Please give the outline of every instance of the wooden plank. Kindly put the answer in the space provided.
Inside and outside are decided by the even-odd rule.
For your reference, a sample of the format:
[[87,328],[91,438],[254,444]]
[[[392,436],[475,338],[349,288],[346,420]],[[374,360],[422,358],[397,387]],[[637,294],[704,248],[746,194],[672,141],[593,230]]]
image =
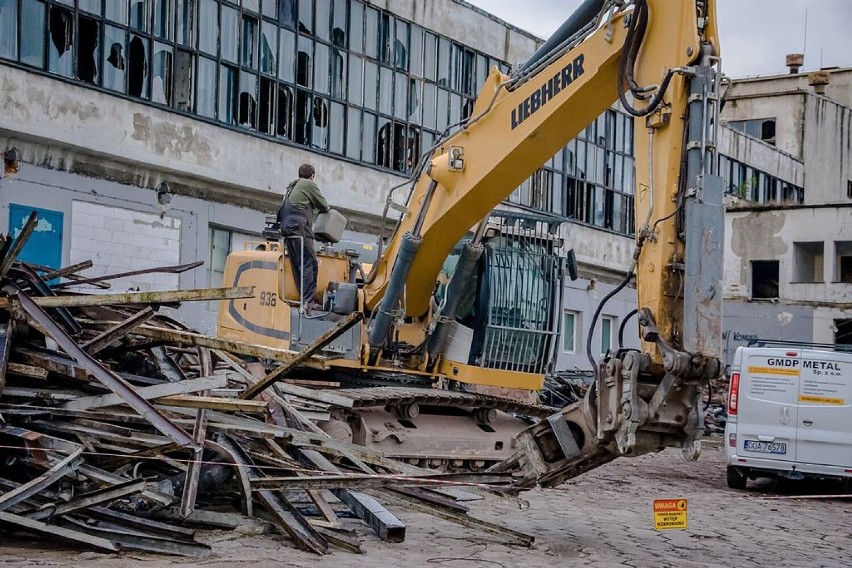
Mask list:
[[175,395],[157,398],[157,404],[162,406],[188,408],[215,410],[225,412],[238,412],[252,414],[260,414],[264,415],[268,413],[268,404],[263,401],[246,400],[214,397]]
[[25,224],[22,230],[15,239],[7,253],[0,261],[0,278],[4,278],[34,230],[37,224],[38,214],[36,211],[32,211]]
[[[254,287],[236,287],[232,288],[218,288],[146,292],[133,292],[114,294],[68,295],[49,297],[32,297],[34,303],[43,308],[76,307],[84,307],[129,304],[166,304],[187,301],[199,301],[252,298],[255,294]],[[0,298],[0,308],[7,309],[11,307],[14,300],[9,298]]]
[[33,366],[19,363],[8,363],[7,370],[8,374],[22,376],[42,380],[46,379],[48,375],[48,370]]
[[121,338],[134,329],[154,316],[156,312],[149,306],[121,322],[102,332],[97,336],[89,341],[80,346],[91,355],[93,355],[101,351],[113,342]]
[[[135,389],[138,396],[146,400],[153,400],[168,396],[224,387],[227,386],[228,380],[225,376],[215,376],[183,381],[176,383],[168,383]],[[106,394],[97,396],[81,397],[63,404],[62,408],[68,409],[87,410],[123,404],[124,400],[116,394]]]
[[340,407],[349,408],[353,408],[354,402],[352,399],[326,391],[298,386],[284,382],[280,382],[276,385],[277,389],[286,394],[329,404]]

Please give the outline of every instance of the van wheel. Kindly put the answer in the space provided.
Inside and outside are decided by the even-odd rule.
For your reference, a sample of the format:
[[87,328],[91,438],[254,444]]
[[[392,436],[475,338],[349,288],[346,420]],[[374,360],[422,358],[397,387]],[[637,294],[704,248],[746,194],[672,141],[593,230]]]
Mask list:
[[742,468],[734,466],[727,466],[727,484],[729,488],[741,490],[746,488],[747,478],[747,472]]

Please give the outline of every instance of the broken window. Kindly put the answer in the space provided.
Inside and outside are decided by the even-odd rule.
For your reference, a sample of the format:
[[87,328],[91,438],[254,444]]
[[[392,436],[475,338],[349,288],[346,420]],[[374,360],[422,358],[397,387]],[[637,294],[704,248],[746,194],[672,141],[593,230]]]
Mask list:
[[150,0],[130,0],[130,26],[135,29],[141,31],[150,32]]
[[275,75],[277,71],[278,37],[278,29],[276,25],[265,20],[262,24],[262,33],[260,43],[260,72],[270,75]]
[[172,47],[155,42],[152,61],[153,65],[152,74],[152,93],[151,100],[156,103],[167,105],[171,104],[172,96],[172,78],[173,60]]
[[191,53],[179,49],[175,58],[174,79],[174,106],[179,110],[188,112],[192,110],[193,90],[193,57]]
[[219,76],[218,119],[227,124],[236,124],[237,115],[236,111],[237,105],[238,91],[237,70],[222,64],[219,69]]
[[360,110],[354,107],[348,107],[347,112],[346,156],[351,159],[356,160],[360,160],[361,138],[361,114]]
[[378,131],[377,156],[379,165],[399,171],[407,171],[413,167],[419,158],[420,148],[419,129],[413,128],[409,129],[405,124],[384,120]]
[[239,33],[239,14],[236,9],[222,5],[221,10],[221,27],[219,35],[220,49],[220,54],[223,59],[235,63],[239,62],[238,55],[239,47],[238,43]]
[[280,79],[291,83],[295,81],[295,64],[296,60],[295,37],[294,33],[282,28],[280,35],[278,72]]
[[176,28],[176,41],[180,44],[189,47],[195,47],[195,31],[196,13],[195,9],[196,5],[196,0],[176,0],[176,6],[175,10],[177,19]]
[[527,204],[538,209],[546,210],[550,210],[550,197],[552,193],[553,181],[553,172],[547,169],[539,168],[530,179],[530,191],[529,200]]
[[195,108],[195,112],[200,115],[210,118],[215,118],[216,112],[216,79],[217,67],[216,62],[205,57],[199,57],[198,62],[197,98]]
[[336,46],[343,48],[347,48],[347,5],[350,3],[346,0],[334,0],[333,12],[331,28],[331,42]]
[[68,77],[73,77],[74,24],[72,12],[63,8],[52,6],[50,10],[49,32],[50,34],[48,71]]
[[289,29],[295,29],[297,21],[296,12],[297,0],[279,0],[279,21],[280,25]]
[[824,242],[799,242],[793,244],[793,267],[792,282],[808,283],[823,282],[824,257]]
[[752,299],[774,299],[779,297],[779,261],[776,260],[772,261],[751,261],[752,275]]
[[139,36],[133,35],[130,41],[128,51],[128,93],[132,96],[143,98],[148,98],[148,40]]
[[311,127],[311,145],[316,148],[323,150],[328,149],[329,137],[329,104],[327,100],[315,95],[313,99],[313,103]]
[[166,39],[172,39],[172,16],[174,13],[173,0],[154,0],[153,11],[153,32],[155,36]]
[[316,37],[327,42],[330,41],[331,0],[314,0],[315,10],[316,27],[315,32]]
[[21,9],[21,28],[29,31],[21,37],[20,48],[20,61],[25,64],[41,68],[44,66],[45,42],[45,5],[37,0],[22,0]]
[[18,15],[17,12],[18,4],[17,0],[0,0],[0,57],[10,59],[17,59],[18,55],[17,26]]
[[213,55],[217,54],[217,45],[218,39],[217,35],[218,25],[218,6],[215,0],[200,0],[199,9],[199,49],[204,52]]
[[333,153],[340,155],[344,154],[345,124],[345,108],[343,104],[331,101],[330,106],[331,110],[329,120],[329,139],[328,150]]
[[852,241],[835,241],[834,245],[835,251],[835,282],[848,283],[852,283]]
[[408,81],[407,117],[409,121],[417,124],[421,124],[422,114],[422,108],[421,104],[423,84],[422,81],[411,78],[406,81]]
[[298,41],[298,52],[296,60],[296,84],[310,88],[312,84],[312,75],[313,43],[310,39],[303,36],[299,36]]
[[313,17],[313,0],[299,0],[298,16],[299,32],[309,34],[313,33],[314,28]]
[[394,41],[393,56],[393,63],[396,68],[406,70],[408,69],[409,61],[408,62],[409,55],[408,51],[409,39],[409,23],[396,19],[396,36]]
[[345,52],[336,49],[332,49],[330,55],[331,95],[336,98],[341,99],[346,99],[347,73],[347,56]]
[[254,69],[258,69],[258,19],[244,15],[243,19],[241,59],[242,65]]
[[277,95],[277,87],[274,81],[261,76],[258,103],[258,131],[267,134],[274,135],[276,130],[275,126],[276,124],[275,111]]
[[125,93],[126,69],[126,58],[125,35],[124,29],[114,27],[107,25],[104,30],[104,48],[103,52],[104,60],[102,64],[103,72],[103,87],[122,93]]
[[257,100],[256,96],[257,84],[257,76],[246,72],[242,72],[239,79],[238,124],[241,126],[252,129],[256,129],[257,125]]
[[852,346],[852,319],[834,319],[835,333],[835,345],[841,345]]
[[277,108],[277,135],[292,141],[293,131],[293,122],[294,100],[292,89],[283,85],[279,85],[278,91]]
[[776,121],[774,117],[770,119],[757,119],[734,121],[728,122],[728,126],[733,129],[752,137],[773,145],[775,144],[776,126]]
[[312,95],[306,91],[296,90],[294,133],[294,141],[299,144],[310,145],[311,139],[313,106]]

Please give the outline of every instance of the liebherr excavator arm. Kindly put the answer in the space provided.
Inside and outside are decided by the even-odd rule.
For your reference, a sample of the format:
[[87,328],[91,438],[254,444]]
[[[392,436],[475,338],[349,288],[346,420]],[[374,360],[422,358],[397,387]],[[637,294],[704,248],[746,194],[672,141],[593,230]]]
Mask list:
[[718,111],[719,47],[716,30],[715,0],[590,0],[511,78],[493,70],[474,107],[471,120],[437,147],[413,187],[404,217],[364,288],[366,308],[375,314],[368,336],[374,350],[386,341],[395,313],[418,318],[426,313],[442,263],[461,237],[532,173],[618,99],[635,120],[636,190],[636,246],[633,263],[624,285],[635,271],[642,351],[623,352],[596,365],[596,380],[585,399],[525,431],[518,437],[515,456],[497,468],[521,467],[525,475],[519,487],[554,484],[621,455],[634,455],[668,446],[682,446],[687,457],[697,457],[698,402],[702,384],[719,373],[723,220],[721,179],[716,176],[715,131]]

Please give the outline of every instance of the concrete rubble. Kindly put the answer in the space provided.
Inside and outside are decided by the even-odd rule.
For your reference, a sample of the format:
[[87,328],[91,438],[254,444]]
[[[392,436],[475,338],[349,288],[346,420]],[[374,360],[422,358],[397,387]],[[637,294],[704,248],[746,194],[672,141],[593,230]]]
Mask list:
[[[90,279],[81,274],[91,262],[53,271],[16,260],[36,224],[35,212],[17,238],[0,235],[0,417],[0,525],[10,533],[18,532],[107,552],[131,549],[191,557],[208,556],[210,548],[196,539],[196,530],[256,527],[285,536],[301,549],[324,555],[334,547],[360,553],[360,539],[345,518],[361,520],[386,542],[403,542],[407,528],[379,499],[445,519],[514,544],[531,545],[532,537],[468,515],[468,508],[453,497],[447,487],[467,486],[495,492],[512,481],[508,474],[438,473],[387,459],[377,452],[331,439],[314,422],[327,415],[330,393],[283,383],[291,368],[324,365],[315,352],[359,320],[358,315],[348,318],[299,353],[215,338],[194,332],[159,310],[183,301],[252,297],[253,289],[234,288],[115,294],[66,293],[68,286],[83,283],[105,289],[116,275]],[[199,266],[195,264],[151,270],[180,272]]]

